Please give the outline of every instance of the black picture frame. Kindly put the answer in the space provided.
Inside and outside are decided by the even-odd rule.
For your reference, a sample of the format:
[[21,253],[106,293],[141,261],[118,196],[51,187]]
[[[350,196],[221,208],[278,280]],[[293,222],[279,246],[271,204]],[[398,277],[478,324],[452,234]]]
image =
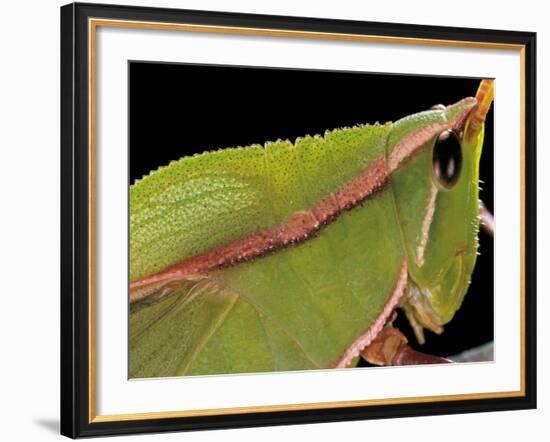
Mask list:
[[[447,414],[536,408],[536,33],[524,32],[336,20],[199,11],[173,9],[72,3],[61,8],[61,434],[72,438],[121,434],[228,428]],[[91,314],[90,297],[90,258],[94,251],[88,236],[91,221],[90,204],[89,102],[89,18],[118,20],[278,30],[314,33],[344,34],[434,40],[515,46],[522,52],[524,91],[524,215],[524,274],[524,334],[523,351],[524,365],[523,394],[510,397],[503,396],[488,398],[313,409],[307,409],[179,417],[108,420],[94,420],[94,399],[90,392],[94,385],[90,375]]]

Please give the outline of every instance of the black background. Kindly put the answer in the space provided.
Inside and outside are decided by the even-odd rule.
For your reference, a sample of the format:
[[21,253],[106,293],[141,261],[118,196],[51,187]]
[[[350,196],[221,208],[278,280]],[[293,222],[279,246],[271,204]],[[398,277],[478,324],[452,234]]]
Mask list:
[[[318,71],[135,62],[129,64],[130,87],[129,96],[130,118],[130,184],[152,170],[180,157],[207,150],[258,143],[279,139],[293,139],[308,134],[322,134],[325,130],[364,123],[393,121],[410,114],[425,110],[436,104],[450,104],[462,98],[475,95],[480,79]],[[469,291],[461,308],[440,336],[426,332],[426,344],[418,347],[411,329],[400,311],[396,324],[409,338],[411,345],[426,353],[448,356],[493,340],[493,240],[481,231],[480,236],[480,252]],[[480,175],[482,182],[480,196],[492,213],[493,207],[493,110],[488,115]]]

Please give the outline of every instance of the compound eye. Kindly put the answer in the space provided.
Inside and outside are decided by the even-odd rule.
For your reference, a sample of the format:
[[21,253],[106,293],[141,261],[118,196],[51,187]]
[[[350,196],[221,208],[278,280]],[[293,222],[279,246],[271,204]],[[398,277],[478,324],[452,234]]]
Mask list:
[[433,152],[433,169],[435,180],[443,189],[450,190],[457,182],[460,176],[462,165],[462,152],[460,140],[453,130],[447,130],[440,133],[436,140]]

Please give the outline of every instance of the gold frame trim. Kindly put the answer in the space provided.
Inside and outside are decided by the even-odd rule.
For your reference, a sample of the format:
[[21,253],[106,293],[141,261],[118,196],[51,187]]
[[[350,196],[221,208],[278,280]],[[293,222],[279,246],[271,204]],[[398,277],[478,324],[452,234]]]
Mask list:
[[[89,49],[88,67],[89,113],[89,232],[89,406],[88,422],[92,423],[222,415],[231,415],[251,413],[322,409],[397,404],[407,404],[433,402],[521,397],[525,395],[525,339],[526,335],[525,314],[525,121],[526,94],[525,87],[525,45],[517,44],[398,37],[273,29],[202,25],[88,18]],[[226,34],[334,40],[345,41],[433,46],[474,48],[519,51],[520,55],[520,106],[520,157],[521,177],[520,276],[521,280],[520,299],[520,391],[493,392],[361,400],[225,408],[103,415],[96,415],[96,302],[95,298],[96,252],[96,132],[96,40],[97,30],[100,26],[105,27],[128,28]]]

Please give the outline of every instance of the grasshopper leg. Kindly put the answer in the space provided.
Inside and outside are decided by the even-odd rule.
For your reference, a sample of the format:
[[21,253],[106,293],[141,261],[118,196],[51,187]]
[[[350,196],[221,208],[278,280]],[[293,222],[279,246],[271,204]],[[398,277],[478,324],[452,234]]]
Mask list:
[[401,332],[389,322],[369,346],[368,346],[361,352],[361,356],[368,362],[372,364],[381,366],[402,365],[432,364],[447,363],[453,362],[448,359],[419,352],[411,348],[408,344],[408,340]]
[[486,233],[492,237],[494,236],[494,217],[481,200],[479,201],[480,217],[480,226]]

